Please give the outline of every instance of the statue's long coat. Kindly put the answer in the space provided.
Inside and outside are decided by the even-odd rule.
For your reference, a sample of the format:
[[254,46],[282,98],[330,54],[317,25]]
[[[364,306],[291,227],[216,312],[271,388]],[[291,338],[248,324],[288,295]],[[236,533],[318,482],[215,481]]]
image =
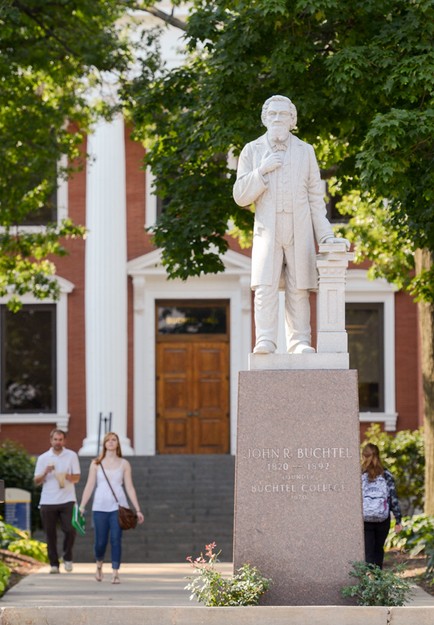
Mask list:
[[[295,266],[296,284],[299,289],[317,289],[316,251],[315,238],[318,243],[334,234],[327,218],[324,200],[324,189],[314,151],[311,145],[290,134],[288,149],[285,153],[283,166],[291,177],[289,202],[293,209]],[[274,172],[265,175],[269,183],[265,183],[258,169],[263,161],[271,152],[266,133],[256,140],[246,145],[240,155],[236,181],[233,192],[236,203],[241,206],[255,205],[255,216],[252,258],[251,285],[253,289],[259,285],[271,285],[273,278],[273,262],[275,239],[276,205],[276,176]]]

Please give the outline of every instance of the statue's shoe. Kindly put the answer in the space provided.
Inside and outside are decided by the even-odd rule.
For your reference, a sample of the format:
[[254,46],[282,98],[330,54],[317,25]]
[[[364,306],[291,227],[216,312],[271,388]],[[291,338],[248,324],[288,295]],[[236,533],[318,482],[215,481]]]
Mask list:
[[274,353],[276,349],[276,347],[274,343],[270,341],[262,340],[257,343],[254,348],[253,353],[258,354],[265,354]]
[[310,345],[306,342],[301,342],[297,344],[296,344],[291,353],[295,354],[310,353],[315,353],[315,349]]

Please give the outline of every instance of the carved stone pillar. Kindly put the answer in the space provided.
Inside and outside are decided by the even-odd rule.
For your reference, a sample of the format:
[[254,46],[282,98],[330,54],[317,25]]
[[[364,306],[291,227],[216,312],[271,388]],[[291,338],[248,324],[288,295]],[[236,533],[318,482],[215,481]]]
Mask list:
[[317,267],[319,275],[319,288],[317,296],[317,353],[348,353],[347,333],[345,327],[345,277],[349,261],[354,258],[354,254],[346,251],[345,243],[319,244],[319,253],[317,257]]

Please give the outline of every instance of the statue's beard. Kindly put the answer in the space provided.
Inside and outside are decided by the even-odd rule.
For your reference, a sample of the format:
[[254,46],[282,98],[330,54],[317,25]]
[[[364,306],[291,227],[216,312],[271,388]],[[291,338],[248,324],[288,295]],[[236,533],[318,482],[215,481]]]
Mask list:
[[269,138],[273,143],[276,142],[281,143],[286,141],[289,135],[289,132],[287,128],[283,127],[270,127],[268,130],[268,134]]

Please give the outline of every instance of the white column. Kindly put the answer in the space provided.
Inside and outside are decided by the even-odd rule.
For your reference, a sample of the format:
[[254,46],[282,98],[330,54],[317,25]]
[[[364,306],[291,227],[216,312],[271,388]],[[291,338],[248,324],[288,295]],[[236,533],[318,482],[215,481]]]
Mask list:
[[113,122],[100,120],[88,140],[88,155],[86,201],[86,224],[88,231],[86,241],[85,280],[86,375],[86,412],[87,434],[79,455],[96,455],[97,443],[100,412],[105,416],[112,412],[112,430],[119,435],[124,455],[135,453],[126,437],[127,425],[127,309],[126,198],[124,120],[119,115]]
[[345,278],[349,260],[353,260],[354,254],[346,251],[345,243],[319,244],[319,253],[317,257],[317,265],[319,277],[319,288],[317,298],[317,353],[348,353],[347,333],[345,327]]

